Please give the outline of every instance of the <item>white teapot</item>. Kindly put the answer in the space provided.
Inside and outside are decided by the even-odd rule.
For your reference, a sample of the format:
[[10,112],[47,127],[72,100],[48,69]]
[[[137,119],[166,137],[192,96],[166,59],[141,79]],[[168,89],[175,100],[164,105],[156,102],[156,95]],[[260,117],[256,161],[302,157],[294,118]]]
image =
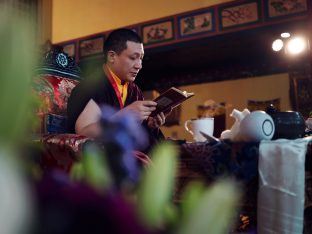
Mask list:
[[247,109],[245,109],[241,112],[235,109],[234,109],[230,116],[235,118],[235,122],[233,126],[232,126],[230,130],[226,130],[221,133],[221,139],[229,139],[232,141],[242,141],[249,142],[247,141],[256,142],[263,140],[269,140],[273,137],[275,130],[274,122],[271,116],[266,113],[267,112],[261,111],[255,111],[251,112]]

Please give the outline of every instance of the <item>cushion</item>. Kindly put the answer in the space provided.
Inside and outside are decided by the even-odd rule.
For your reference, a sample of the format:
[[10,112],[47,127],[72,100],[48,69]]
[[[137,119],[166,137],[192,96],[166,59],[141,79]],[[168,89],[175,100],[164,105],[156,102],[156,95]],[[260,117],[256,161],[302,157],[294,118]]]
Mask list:
[[80,77],[80,70],[74,59],[70,57],[61,49],[57,47],[53,47],[52,50],[47,52],[40,65],[37,69],[37,77],[34,78],[33,83],[33,89],[35,96],[39,97],[40,103],[35,114],[37,115],[39,124],[35,130],[35,133],[67,133],[67,101],[73,88],[78,84]]
[[62,115],[66,115],[67,103],[69,97],[72,90],[79,82],[79,81],[71,79],[56,76],[48,75],[43,76],[39,76],[34,79],[33,87],[35,91],[43,102],[41,106],[41,112],[46,113],[50,113]]
[[68,130],[66,129],[67,123],[66,124],[67,116],[67,102],[69,97],[72,90],[80,81],[51,75],[44,75],[42,76],[37,76],[34,80],[33,85],[33,89],[37,97],[39,97],[40,102],[39,107],[36,112],[37,116],[39,117],[40,125],[39,133],[64,133]]

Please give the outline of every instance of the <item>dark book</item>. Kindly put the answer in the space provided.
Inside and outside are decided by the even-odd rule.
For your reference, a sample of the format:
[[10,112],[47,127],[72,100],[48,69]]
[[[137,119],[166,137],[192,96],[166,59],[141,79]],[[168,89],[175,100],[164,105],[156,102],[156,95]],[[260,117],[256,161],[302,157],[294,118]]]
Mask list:
[[196,94],[192,93],[189,93],[185,91],[183,91],[174,87],[171,87],[171,88],[162,93],[156,98],[154,100],[157,104],[156,110],[152,112],[150,116],[155,116],[163,111],[164,113],[168,112],[179,105],[186,100],[194,96]]

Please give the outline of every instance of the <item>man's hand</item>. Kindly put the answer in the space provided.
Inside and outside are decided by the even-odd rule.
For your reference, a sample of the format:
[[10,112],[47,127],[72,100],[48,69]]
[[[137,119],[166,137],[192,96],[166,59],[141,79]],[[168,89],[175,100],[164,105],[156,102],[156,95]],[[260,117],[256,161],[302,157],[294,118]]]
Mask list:
[[148,118],[152,111],[153,111],[156,109],[157,103],[153,101],[136,101],[131,104],[127,106],[115,114],[117,115],[125,113],[130,111],[135,114],[140,121],[146,120]]
[[164,113],[162,111],[159,115],[158,113],[155,117],[149,117],[147,121],[147,124],[149,128],[158,128],[164,124],[165,122],[166,117]]

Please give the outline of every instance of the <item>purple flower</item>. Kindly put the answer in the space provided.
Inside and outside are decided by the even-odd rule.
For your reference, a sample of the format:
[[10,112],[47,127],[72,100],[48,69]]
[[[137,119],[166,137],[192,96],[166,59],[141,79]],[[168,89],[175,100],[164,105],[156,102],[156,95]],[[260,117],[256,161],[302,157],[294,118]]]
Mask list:
[[135,183],[139,180],[139,174],[140,170],[137,159],[133,156],[133,150],[143,149],[148,143],[148,138],[146,133],[144,129],[133,114],[124,115],[116,117],[112,117],[116,112],[116,110],[109,106],[103,106],[101,110],[102,111],[101,122],[102,132],[98,140],[102,143],[106,151],[108,160],[114,175],[115,180],[117,185],[121,185],[124,180],[128,180]]
[[134,208],[127,203],[118,193],[108,193],[102,194],[97,192],[92,188],[84,184],[71,183],[68,181],[64,181],[65,173],[63,177],[60,172],[50,174],[46,174],[42,180],[34,186],[37,204],[37,218],[33,233],[47,234],[58,233],[74,233],[78,234],[93,233],[126,233],[141,234],[148,233],[141,225],[137,218]]

